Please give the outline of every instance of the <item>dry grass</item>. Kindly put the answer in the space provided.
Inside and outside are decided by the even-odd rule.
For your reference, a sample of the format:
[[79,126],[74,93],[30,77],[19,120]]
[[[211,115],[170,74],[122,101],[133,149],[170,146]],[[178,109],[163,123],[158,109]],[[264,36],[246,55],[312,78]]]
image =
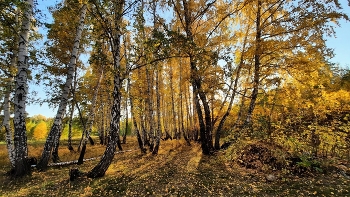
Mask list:
[[[77,167],[82,171],[86,172],[96,165],[98,160],[86,162],[82,165],[50,168],[45,172],[39,172],[33,171],[32,175],[19,179],[12,179],[4,175],[9,168],[5,145],[0,145],[1,177],[0,196],[308,196],[312,195],[323,196],[350,196],[350,181],[337,174],[327,175],[319,175],[312,177],[279,177],[277,181],[271,183],[266,181],[263,173],[244,169],[231,163],[227,163],[222,152],[212,156],[202,156],[199,144],[195,143],[188,147],[184,141],[162,141],[159,154],[155,156],[149,153],[142,155],[138,149],[136,138],[128,138],[127,144],[123,146],[124,150],[134,150],[134,151],[116,154],[114,160],[103,178],[91,179],[82,177],[73,182],[69,181],[68,173],[70,168]],[[63,144],[60,150],[60,157],[62,161],[78,159],[79,153],[70,153]],[[100,145],[87,147],[86,158],[102,155],[105,147]],[[40,157],[43,144],[31,144],[29,151],[31,156]]]

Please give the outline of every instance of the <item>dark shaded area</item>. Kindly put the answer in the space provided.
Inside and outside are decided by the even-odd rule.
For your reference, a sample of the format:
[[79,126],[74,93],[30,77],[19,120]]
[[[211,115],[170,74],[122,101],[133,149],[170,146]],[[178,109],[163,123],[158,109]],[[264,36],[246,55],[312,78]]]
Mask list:
[[79,177],[85,176],[84,175],[84,173],[78,170],[80,169],[77,168],[73,168],[69,170],[69,173],[70,181],[74,181],[75,180]]
[[[286,166],[282,163],[280,163],[274,155],[270,148],[266,145],[262,143],[259,143],[255,144],[251,144],[246,146],[238,159],[238,163],[242,166],[252,169],[260,169],[266,164],[274,168],[278,169],[282,169],[283,166]],[[278,147],[273,147],[276,148]]]

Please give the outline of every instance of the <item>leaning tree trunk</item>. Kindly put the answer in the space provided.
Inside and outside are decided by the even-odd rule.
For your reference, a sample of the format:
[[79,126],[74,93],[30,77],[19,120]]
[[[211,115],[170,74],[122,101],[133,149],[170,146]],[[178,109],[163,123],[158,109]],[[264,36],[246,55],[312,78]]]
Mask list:
[[25,7],[23,20],[21,28],[21,32],[19,37],[18,60],[18,68],[16,78],[15,88],[14,103],[14,141],[15,155],[14,176],[22,176],[30,173],[30,166],[27,162],[26,159],[28,155],[27,139],[26,130],[26,102],[28,90],[28,86],[27,82],[28,76],[28,50],[27,52],[28,44],[29,32],[31,24],[31,19],[33,15],[33,8],[34,4],[33,0],[29,0],[25,2]]
[[73,120],[74,106],[75,104],[74,97],[71,104],[70,115],[69,114],[68,130],[68,145],[67,143],[68,148],[70,151],[74,151],[74,149],[72,145],[72,126]]
[[118,0],[113,2],[114,6],[115,13],[114,24],[114,28],[113,37],[110,37],[112,52],[113,56],[114,72],[114,82],[113,99],[113,103],[111,111],[111,119],[110,126],[109,141],[107,145],[106,149],[100,161],[92,170],[88,172],[87,176],[91,178],[102,177],[105,173],[113,160],[116,149],[117,143],[120,149],[121,148],[119,135],[120,129],[120,122],[121,98],[121,87],[122,81],[121,76],[120,53],[120,49],[121,25],[123,16],[123,12],[125,1],[123,0]]
[[[247,38],[250,27],[248,25],[245,37],[243,43],[242,49],[242,53],[240,58],[240,62],[237,68],[236,72],[236,76],[234,82],[234,84],[232,90],[232,94],[231,96],[229,105],[225,113],[221,119],[217,128],[215,136],[215,143],[214,148],[217,150],[221,149],[220,148],[220,142],[221,132],[224,124],[226,120],[229,115],[233,105],[233,102],[235,98],[237,90],[239,80],[240,76],[240,73],[244,63],[244,54],[246,46]],[[230,87],[232,85],[232,81],[231,83]]]
[[77,58],[78,51],[81,37],[84,25],[85,15],[86,17],[87,5],[83,4],[80,14],[79,26],[78,26],[75,39],[70,61],[68,68],[69,68],[67,77],[65,85],[63,89],[62,94],[61,101],[55,118],[44,147],[41,158],[37,166],[38,170],[46,170],[50,156],[55,140],[59,140],[58,137],[60,135],[62,124],[62,119],[65,112],[66,107],[68,103],[68,97],[72,83],[73,79],[73,75],[75,70]]
[[90,137],[90,133],[91,133],[95,116],[96,101],[97,99],[98,93],[103,76],[103,71],[104,67],[102,67],[102,69],[101,74],[99,78],[98,83],[95,88],[95,92],[93,98],[90,110],[89,115],[86,126],[84,131],[85,135],[85,136],[84,140],[82,144],[82,148],[79,159],[78,160],[78,165],[83,164],[83,161],[86,150],[86,146],[88,141]]
[[72,145],[72,126],[74,110],[75,102],[75,92],[77,81],[77,69],[75,69],[73,83],[73,87],[71,92],[72,94],[71,109],[69,117],[68,132],[68,148],[70,151],[74,151],[74,149]]
[[[114,86],[113,97],[114,101],[112,107],[111,114],[112,118],[110,124],[110,130],[108,143],[105,151],[99,163],[89,172],[87,176],[91,178],[99,177],[103,176],[110,165],[113,159],[116,148],[117,145],[119,140],[120,122],[120,116],[121,94],[121,89],[120,70],[119,72],[120,64],[119,49],[118,45],[120,41],[115,41],[118,42],[115,46],[117,48],[113,49],[118,51],[113,53],[118,53],[118,57],[115,57],[115,67]],[[119,34],[117,39],[115,40],[119,40],[120,35]]]

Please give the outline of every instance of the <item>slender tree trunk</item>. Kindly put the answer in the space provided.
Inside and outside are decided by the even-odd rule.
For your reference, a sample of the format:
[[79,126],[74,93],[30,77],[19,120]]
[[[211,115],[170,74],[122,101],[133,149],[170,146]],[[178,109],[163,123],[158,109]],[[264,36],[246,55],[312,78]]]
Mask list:
[[5,130],[6,138],[5,136],[8,153],[9,158],[12,168],[15,166],[15,153],[13,137],[13,130],[11,129],[10,122],[10,113],[11,109],[10,100],[11,91],[13,87],[13,79],[12,75],[9,79],[5,88],[5,92],[4,97],[3,106],[0,106],[3,108],[4,112],[4,117],[2,126],[4,126]]
[[188,137],[190,137],[189,140],[193,140],[193,131],[189,128],[191,127],[190,112],[190,107],[188,101],[188,97],[187,92],[188,94],[187,87],[185,87],[184,94],[185,98],[186,114],[186,129],[188,133]]
[[[187,94],[183,91],[182,85],[183,87],[182,72],[181,63],[180,65],[179,77],[180,79],[179,88],[180,92],[179,97],[180,95],[180,104],[179,115],[180,113],[179,122],[179,129],[181,132],[184,138],[188,145],[192,145],[191,144],[189,140],[186,132],[185,131],[184,124],[184,120],[183,103],[183,94]],[[180,136],[180,133],[179,134]]]
[[78,103],[76,101],[76,105],[78,112],[81,125],[82,123],[83,129],[81,137],[77,150],[80,151],[83,141],[85,135],[86,127],[85,121],[84,121],[81,110]]
[[147,108],[148,113],[147,118],[148,118],[149,128],[149,134],[150,150],[152,153],[154,146],[154,122],[153,113],[154,115],[153,108],[152,90],[153,84],[153,70],[151,75],[149,68],[146,68],[146,69],[147,87],[147,97],[146,101],[148,109]]
[[[9,159],[11,164],[11,167],[14,168],[15,166],[15,151],[13,137],[13,131],[10,126],[10,111],[11,107],[10,102],[11,93],[13,88],[14,78],[10,72],[11,77],[9,75],[8,81],[5,88],[4,100],[3,105],[4,114],[3,125],[5,129],[6,137],[6,141]],[[10,68],[14,70],[16,67],[18,52],[17,50],[13,50],[12,53],[11,63]],[[16,22],[18,22],[18,18],[16,15]],[[15,39],[15,41],[18,41],[18,39]],[[17,44],[19,42],[14,42]]]
[[12,78],[8,83],[6,88],[6,92],[4,96],[4,107],[3,105],[4,113],[3,126],[4,126],[6,134],[6,141],[9,159],[12,167],[13,169],[15,166],[15,153],[13,137],[13,132],[10,126],[10,99],[11,87],[13,82]]
[[114,26],[115,30],[112,37],[110,38],[113,57],[114,71],[114,82],[113,99],[113,103],[111,111],[111,118],[109,138],[110,138],[105,151],[100,161],[87,175],[88,177],[93,178],[100,177],[104,175],[113,160],[116,149],[117,143],[121,150],[119,134],[120,130],[120,120],[121,98],[121,85],[122,81],[121,77],[120,52],[120,47],[121,27],[122,20],[125,1],[123,0],[118,0],[113,3],[113,8],[115,11]]
[[199,139],[199,121],[198,114],[196,112],[196,99],[193,93],[193,90],[192,92],[192,106],[193,122],[193,127],[195,134],[195,141],[198,141]]
[[[141,151],[142,154],[146,153],[147,149],[143,146],[145,146],[144,144],[144,140],[142,138],[140,131],[139,131],[137,123],[135,114],[134,113],[133,101],[133,97],[130,97],[130,104],[132,119],[134,127],[134,128],[136,131],[137,138],[139,147]],[[130,79],[128,79],[128,82],[130,88]]]
[[89,116],[87,122],[84,132],[85,133],[85,137],[83,141],[82,146],[83,147],[79,157],[78,162],[77,164],[79,165],[83,163],[84,155],[85,155],[86,147],[87,143],[90,138],[90,134],[91,134],[94,121],[95,117],[95,111],[97,98],[101,82],[103,78],[103,73],[104,67],[102,67],[101,72],[97,85],[96,84],[94,95],[92,101],[91,107],[89,112]]
[[86,16],[87,5],[83,4],[80,14],[79,26],[78,26],[73,48],[70,61],[68,68],[69,68],[67,77],[65,85],[62,94],[61,100],[53,125],[50,130],[49,135],[46,141],[42,155],[37,167],[40,170],[46,170],[50,156],[55,140],[59,140],[58,137],[60,135],[62,124],[62,118],[65,112],[66,107],[68,102],[68,97],[72,83],[73,79],[73,75],[75,70],[77,58],[78,51],[81,37],[84,25],[85,16]]
[[146,130],[145,116],[143,115],[141,115],[140,120],[141,124],[142,134],[144,142],[144,145],[149,145],[150,142],[149,141],[148,134]]
[[126,92],[125,103],[125,114],[126,112],[125,117],[125,131],[123,135],[123,144],[126,144],[126,137],[128,130],[129,121],[128,118],[129,120],[128,106],[129,92],[129,88],[130,80],[128,77],[127,82]]
[[74,151],[74,149],[72,145],[72,125],[73,121],[74,107],[75,103],[74,98],[71,102],[71,106],[69,118],[68,129],[68,148],[70,151]]
[[[171,128],[170,126],[171,130],[171,134],[174,138],[174,134],[177,139],[177,132],[176,121],[177,123],[176,118],[175,106],[174,93],[173,76],[173,70],[171,65],[170,68],[170,81],[171,97],[171,107],[172,115]],[[180,64],[181,66],[181,61]]]
[[155,139],[155,144],[154,148],[152,152],[152,154],[158,154],[159,147],[160,143],[161,127],[161,123],[160,118],[161,120],[160,107],[160,101],[159,84],[159,75],[160,69],[158,65],[158,68],[156,70],[156,103],[157,121],[157,127]]
[[249,106],[247,116],[245,121],[245,125],[248,126],[251,124],[252,115],[254,110],[258,93],[260,81],[260,69],[261,43],[261,36],[262,34],[260,20],[261,22],[261,13],[262,1],[258,0],[257,3],[256,24],[256,34],[255,41],[256,45],[254,57],[254,72],[253,89],[251,97],[250,105]]
[[74,149],[72,145],[72,126],[74,110],[75,102],[75,94],[77,74],[77,68],[75,68],[73,83],[73,87],[71,91],[72,94],[71,109],[69,117],[68,132],[68,148],[70,151],[74,151]]
[[99,133],[100,144],[103,145],[104,143],[104,106],[102,94],[100,94],[100,103],[101,101],[99,108],[100,106],[100,111],[99,109],[100,115],[99,131],[98,135]]
[[231,96],[229,105],[224,115],[220,121],[218,127],[216,131],[215,140],[215,149],[218,150],[220,149],[220,138],[222,129],[225,122],[231,111],[236,94],[241,70],[244,63],[244,55],[246,46],[247,38],[250,27],[248,25],[244,41],[243,42],[242,51],[239,64],[236,71],[236,75],[233,86],[232,90],[232,94]]

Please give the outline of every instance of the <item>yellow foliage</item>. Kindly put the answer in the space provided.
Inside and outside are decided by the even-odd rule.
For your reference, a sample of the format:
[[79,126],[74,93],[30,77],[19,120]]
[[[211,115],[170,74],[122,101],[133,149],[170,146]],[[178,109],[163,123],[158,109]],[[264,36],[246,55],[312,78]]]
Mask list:
[[48,131],[46,123],[43,121],[41,121],[35,128],[33,134],[34,139],[39,140],[41,139],[45,139],[47,135]]

